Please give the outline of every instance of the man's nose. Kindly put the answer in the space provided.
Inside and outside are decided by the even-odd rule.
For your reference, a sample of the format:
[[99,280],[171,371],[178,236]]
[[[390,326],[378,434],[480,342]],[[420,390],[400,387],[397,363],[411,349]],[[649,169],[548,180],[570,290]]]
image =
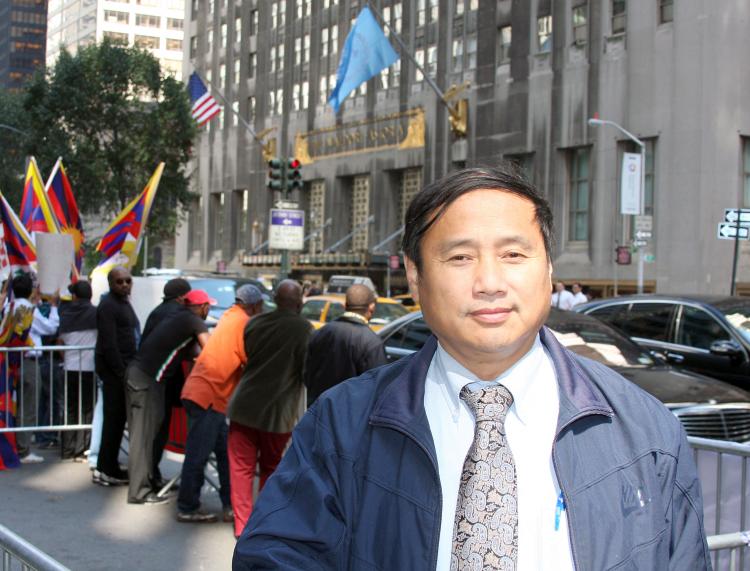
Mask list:
[[481,256],[476,267],[476,273],[474,281],[474,294],[493,296],[506,293],[507,289],[507,283],[505,269],[501,261],[494,255]]

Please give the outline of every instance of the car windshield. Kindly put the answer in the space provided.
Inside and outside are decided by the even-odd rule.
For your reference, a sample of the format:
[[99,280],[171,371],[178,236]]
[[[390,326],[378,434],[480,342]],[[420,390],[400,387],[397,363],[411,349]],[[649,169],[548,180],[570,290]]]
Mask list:
[[619,334],[608,326],[593,319],[559,320],[555,319],[547,321],[547,325],[563,346],[580,355],[602,363],[608,366],[653,366],[654,360],[634,343]]
[[401,304],[393,303],[382,303],[378,302],[371,320],[374,324],[382,324],[389,323],[402,316],[408,314],[408,310],[404,308]]
[[721,305],[720,309],[724,315],[726,319],[739,334],[748,342],[750,342],[750,303],[746,301],[739,301],[730,305]]
[[222,309],[226,309],[232,306],[235,301],[235,289],[236,281],[227,279],[191,279],[190,282],[192,289],[201,289],[207,292],[209,296],[217,300],[215,308]]

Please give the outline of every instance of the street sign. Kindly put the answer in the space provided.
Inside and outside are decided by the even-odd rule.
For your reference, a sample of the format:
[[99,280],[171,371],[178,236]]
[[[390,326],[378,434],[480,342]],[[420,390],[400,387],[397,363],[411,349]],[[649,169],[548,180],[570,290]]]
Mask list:
[[644,262],[650,264],[655,262],[655,255],[652,253],[645,253],[644,256]]
[[632,241],[632,245],[637,248],[642,247],[648,245],[648,241],[644,240],[639,240],[637,239]]
[[652,238],[652,231],[647,231],[639,230],[635,232],[635,238],[638,240],[646,240]]
[[269,248],[273,249],[288,250],[304,250],[304,211],[291,209],[270,209],[270,215],[271,221],[269,229]]
[[730,223],[724,222],[718,224],[717,237],[720,239],[748,239],[750,236],[750,226],[740,226]]
[[727,222],[734,223],[739,222],[739,225],[743,226],[750,225],[750,209],[725,209],[725,221]]
[[636,231],[652,232],[653,226],[653,217],[650,215],[636,215],[634,221],[634,225]]

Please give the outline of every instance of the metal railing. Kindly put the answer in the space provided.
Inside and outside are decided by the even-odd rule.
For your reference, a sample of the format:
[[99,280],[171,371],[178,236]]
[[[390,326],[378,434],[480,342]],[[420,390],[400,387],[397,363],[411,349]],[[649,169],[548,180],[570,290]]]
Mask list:
[[63,565],[45,553],[4,526],[0,525],[0,553],[2,557],[2,571],[9,571],[19,569],[23,571],[70,571],[68,567]]
[[93,373],[87,378],[78,371],[67,371],[63,365],[66,357],[79,365],[87,359],[93,360],[94,346],[43,346],[39,347],[0,347],[0,353],[3,357],[0,367],[5,379],[4,398],[6,403],[16,402],[16,414],[12,415],[9,406],[0,411],[0,417],[5,423],[0,432],[62,431],[91,429],[90,414],[96,400],[96,386]]
[[702,489],[704,504],[704,521],[714,569],[734,571],[750,569],[750,532],[742,531],[750,528],[748,520],[748,499],[750,495],[750,483],[748,479],[748,465],[750,461],[750,445],[693,437],[689,437],[689,442],[692,447]]

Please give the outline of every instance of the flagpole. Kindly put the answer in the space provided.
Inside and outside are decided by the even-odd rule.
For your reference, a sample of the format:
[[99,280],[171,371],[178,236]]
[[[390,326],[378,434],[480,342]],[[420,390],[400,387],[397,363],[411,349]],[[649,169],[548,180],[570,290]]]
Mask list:
[[263,140],[259,138],[257,134],[251,126],[241,115],[241,114],[233,109],[231,104],[224,96],[212,83],[207,80],[196,70],[194,71],[200,79],[210,86],[211,88],[219,97],[224,103],[226,108],[227,108],[238,117],[239,120],[256,141],[262,146],[264,146]]
[[419,62],[414,57],[396,32],[375,7],[372,2],[366,0],[365,4],[389,30],[391,35],[396,41],[402,51],[422,74],[424,78],[437,95],[442,103],[446,106],[451,116],[456,116],[457,112],[450,104],[446,98],[444,93],[437,85]]

